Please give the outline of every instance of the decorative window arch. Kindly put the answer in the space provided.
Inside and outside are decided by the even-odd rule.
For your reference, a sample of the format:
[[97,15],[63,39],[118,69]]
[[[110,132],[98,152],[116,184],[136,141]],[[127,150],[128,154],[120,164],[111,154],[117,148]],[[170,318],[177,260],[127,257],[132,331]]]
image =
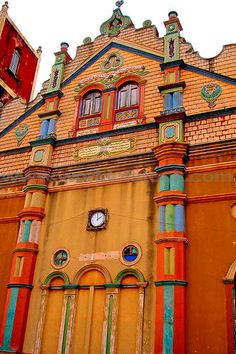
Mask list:
[[97,90],[91,90],[84,95],[81,102],[80,111],[80,115],[81,117],[95,115],[101,113],[102,107],[102,95],[101,91]]
[[139,104],[139,86],[136,82],[132,81],[125,83],[119,87],[117,95],[117,99],[116,106],[117,109],[129,108],[140,105]]
[[77,105],[75,132],[78,130],[83,132],[83,134],[90,133],[98,131],[98,126],[100,125],[103,106],[103,95],[102,91],[104,86],[96,84],[97,85],[92,85],[81,90],[80,94],[76,97]]
[[[41,287],[42,292],[41,293],[40,312],[35,342],[34,353],[36,354],[40,354],[45,348],[49,349],[48,346],[51,345],[50,349],[58,350],[62,348],[63,344],[62,342],[64,338],[55,336],[51,339],[50,344],[45,340],[47,331],[53,323],[50,321],[54,321],[53,326],[55,333],[64,332],[67,336],[67,315],[73,311],[73,294],[71,294],[65,289],[70,288],[70,283],[68,275],[66,273],[59,271],[54,271],[47,276],[44,281]],[[58,316],[55,317],[53,309],[56,303],[57,305]]]
[[143,111],[144,95],[144,85],[147,80],[141,80],[140,77],[133,75],[131,76],[129,75],[116,83],[116,95],[114,123],[114,129],[126,126],[136,125],[137,124],[144,123],[145,119]]

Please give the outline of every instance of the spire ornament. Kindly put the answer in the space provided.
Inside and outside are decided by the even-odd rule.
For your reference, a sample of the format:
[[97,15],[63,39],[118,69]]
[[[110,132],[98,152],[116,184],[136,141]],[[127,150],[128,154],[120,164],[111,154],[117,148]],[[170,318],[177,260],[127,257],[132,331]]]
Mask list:
[[113,36],[117,36],[121,31],[127,28],[134,28],[134,25],[132,21],[129,16],[124,16],[119,8],[124,4],[124,0],[120,0],[115,2],[115,4],[117,8],[113,11],[113,13],[112,17],[101,25],[100,30],[101,34],[104,34],[113,37]]
[[120,8],[124,3],[124,1],[122,0],[118,1],[114,4],[118,7],[116,8]]

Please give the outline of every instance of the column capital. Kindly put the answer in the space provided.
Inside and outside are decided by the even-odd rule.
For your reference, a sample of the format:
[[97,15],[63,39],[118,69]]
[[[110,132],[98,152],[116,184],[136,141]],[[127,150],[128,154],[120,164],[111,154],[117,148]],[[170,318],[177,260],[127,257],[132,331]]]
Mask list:
[[183,160],[187,153],[188,144],[186,143],[175,142],[172,142],[168,143],[164,143],[158,146],[153,148],[153,150],[155,157],[159,163],[159,166],[167,165],[172,164],[182,164]]

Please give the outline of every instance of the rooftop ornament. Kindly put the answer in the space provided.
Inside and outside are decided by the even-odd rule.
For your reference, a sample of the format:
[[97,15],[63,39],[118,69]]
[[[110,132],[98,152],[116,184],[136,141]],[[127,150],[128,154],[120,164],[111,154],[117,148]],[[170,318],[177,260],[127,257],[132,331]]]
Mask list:
[[116,8],[120,8],[124,3],[124,1],[122,0],[120,1],[118,1],[114,4],[118,7]]
[[101,25],[100,30],[101,34],[111,36],[111,37],[116,36],[123,30],[130,27],[134,27],[134,25],[130,17],[126,16],[123,15],[120,9],[124,2],[125,1],[121,0],[116,2],[116,7],[117,7],[114,11],[113,9],[113,13],[112,17]]

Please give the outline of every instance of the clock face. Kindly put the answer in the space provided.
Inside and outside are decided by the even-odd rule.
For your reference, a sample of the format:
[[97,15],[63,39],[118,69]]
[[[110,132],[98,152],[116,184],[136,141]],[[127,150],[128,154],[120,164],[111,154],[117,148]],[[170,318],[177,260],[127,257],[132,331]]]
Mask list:
[[90,220],[91,224],[93,227],[97,227],[102,226],[105,222],[106,219],[105,214],[101,211],[97,211],[95,212],[91,215],[91,219]]

